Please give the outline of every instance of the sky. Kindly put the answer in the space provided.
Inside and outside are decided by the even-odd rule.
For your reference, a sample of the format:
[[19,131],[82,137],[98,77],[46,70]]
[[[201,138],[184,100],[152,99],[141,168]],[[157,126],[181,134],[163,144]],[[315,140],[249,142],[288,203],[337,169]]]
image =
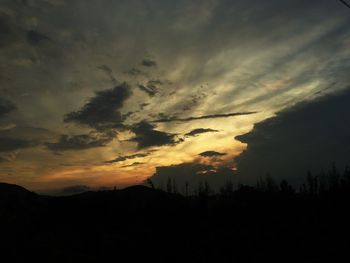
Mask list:
[[[343,93],[349,85],[350,49],[350,10],[339,1],[325,0],[246,1],[240,0],[144,0],[0,0],[0,181],[19,184],[32,190],[45,191],[78,185],[93,187],[121,187],[141,183],[148,177],[165,179],[180,170],[193,181],[214,177],[214,181],[224,181],[238,173],[242,164],[242,172],[247,166],[256,167],[255,173],[260,170],[261,159],[249,157],[259,142],[245,138],[261,126],[268,127],[270,118],[285,118],[284,112],[294,108]],[[291,129],[277,127],[278,132],[290,135]],[[289,127],[295,127],[291,116]]]

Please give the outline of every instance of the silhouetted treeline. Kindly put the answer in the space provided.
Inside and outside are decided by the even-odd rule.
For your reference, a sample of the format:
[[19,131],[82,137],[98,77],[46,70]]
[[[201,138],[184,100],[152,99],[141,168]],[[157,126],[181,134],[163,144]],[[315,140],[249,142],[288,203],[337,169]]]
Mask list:
[[[333,164],[327,172],[323,171],[315,175],[308,171],[305,177],[305,182],[297,186],[294,186],[284,179],[279,182],[274,179],[270,174],[258,178],[255,186],[249,186],[256,191],[267,193],[279,193],[291,195],[308,195],[321,197],[325,195],[334,194],[346,193],[350,192],[350,168],[348,165],[342,173],[334,164]],[[189,183],[187,182],[182,186],[180,191],[175,178],[169,178],[168,177],[165,190],[163,186],[155,187],[152,181],[148,178],[147,183],[153,188],[157,188],[173,194],[181,194],[185,196],[197,197],[222,196],[232,196],[233,193],[238,190],[249,187],[241,184],[236,185],[229,179],[224,186],[220,187],[219,191],[214,191],[210,184],[206,181],[200,181],[192,191],[189,190]]]
[[191,184],[179,185],[172,179],[167,180],[165,191],[157,189],[149,180],[150,187],[136,186],[125,189],[95,192],[91,191],[71,196],[57,197],[41,196],[14,185],[0,184],[0,262],[7,262],[147,262],[266,262],[345,262],[349,261],[350,233],[350,191],[349,168],[342,173],[334,166],[328,171],[317,174],[307,173],[305,183],[299,187],[294,187],[286,181],[276,182],[270,175],[259,178],[255,186],[237,185],[229,181],[216,193],[207,182],[200,183],[193,192],[188,191]]

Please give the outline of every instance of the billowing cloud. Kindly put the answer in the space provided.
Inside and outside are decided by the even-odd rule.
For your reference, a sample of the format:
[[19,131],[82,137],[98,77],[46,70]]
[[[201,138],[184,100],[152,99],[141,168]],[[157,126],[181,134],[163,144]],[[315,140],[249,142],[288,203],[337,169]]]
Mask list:
[[141,149],[154,146],[158,146],[173,145],[179,142],[180,141],[176,140],[176,135],[174,134],[169,133],[161,131],[155,130],[156,127],[146,121],[143,121],[139,123],[134,125],[131,129],[132,132],[135,133],[135,137],[129,140],[135,142],[136,142],[138,146],[139,149]]
[[329,168],[333,162],[341,169],[350,164],[350,125],[346,118],[350,113],[350,90],[337,95],[329,96],[312,102],[302,103],[291,108],[278,113],[275,117],[266,120],[255,125],[253,130],[246,134],[236,137],[237,140],[248,144],[248,148],[236,159],[241,180],[245,182],[255,183],[258,176],[265,176],[268,172],[272,176],[279,179],[287,179],[294,182],[301,182],[304,178],[307,171],[310,170],[315,173],[318,173]]
[[46,143],[47,148],[52,151],[57,152],[71,150],[82,150],[99,147],[104,147],[115,138],[115,133],[111,132],[107,133],[92,132],[88,134],[74,135],[61,135],[58,142],[52,143]]
[[193,137],[201,134],[208,133],[213,133],[218,132],[220,131],[208,128],[196,128],[198,129],[193,129],[193,130],[185,134],[186,137]]
[[223,118],[239,116],[249,115],[257,113],[258,112],[238,112],[234,113],[220,114],[207,115],[195,117],[180,118],[176,117],[168,117],[152,121],[155,123],[177,122],[185,122],[197,120],[210,119]]
[[222,153],[214,151],[206,151],[199,154],[199,155],[203,157],[218,157],[226,155],[226,153]]
[[64,121],[67,122],[74,122],[74,123],[86,125],[97,130],[103,130],[107,128],[119,128],[123,126],[123,119],[120,110],[123,106],[125,101],[130,97],[131,93],[129,86],[125,83],[124,83],[111,89],[96,92],[95,97],[90,98],[89,102],[82,107],[79,111],[69,113],[65,117]]

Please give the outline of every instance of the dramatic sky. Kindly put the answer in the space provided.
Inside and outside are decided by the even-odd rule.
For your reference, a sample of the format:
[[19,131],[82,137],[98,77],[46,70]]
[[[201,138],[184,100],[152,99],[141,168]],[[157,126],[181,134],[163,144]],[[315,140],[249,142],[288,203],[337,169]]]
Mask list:
[[[337,0],[274,0],[268,1],[246,0],[0,0],[0,181],[20,184],[34,190],[47,190],[75,185],[102,186],[124,186],[141,182],[150,176],[160,177],[175,173],[210,176],[234,174],[239,167],[235,158],[248,148],[237,160],[256,168],[260,161],[250,157],[250,143],[253,150],[259,136],[248,136],[256,123],[263,122],[261,130],[269,130],[269,118],[276,115],[291,124],[280,129],[284,133],[290,133],[296,117],[284,112],[297,104],[307,104],[343,91],[349,86],[350,52],[350,9]],[[275,135],[288,140],[288,136]]]

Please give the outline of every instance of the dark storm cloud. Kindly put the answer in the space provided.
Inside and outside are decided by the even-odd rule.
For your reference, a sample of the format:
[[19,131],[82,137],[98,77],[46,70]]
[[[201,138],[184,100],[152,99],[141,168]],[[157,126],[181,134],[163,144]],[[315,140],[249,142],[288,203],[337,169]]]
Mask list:
[[155,129],[155,125],[153,125],[145,121],[143,121],[139,123],[130,128],[133,133],[135,133],[135,137],[129,140],[137,143],[139,149],[155,146],[173,145],[179,142],[176,138],[175,134],[168,133],[156,130]]
[[10,152],[18,150],[35,146],[35,144],[34,142],[21,139],[19,139],[8,137],[0,137],[0,152]]
[[207,115],[195,117],[182,118],[174,117],[168,117],[152,121],[155,123],[175,122],[184,122],[198,120],[207,119],[224,118],[237,116],[241,116],[255,114],[258,112],[239,112],[235,113],[221,114]]
[[217,157],[226,155],[226,153],[222,153],[214,151],[206,151],[199,154],[199,155],[203,157]]
[[16,110],[16,106],[11,102],[7,100],[3,99],[0,96],[0,118],[4,117],[5,116],[11,112],[15,110]]
[[179,191],[184,193],[184,188],[186,183],[190,184],[189,185],[189,190],[192,191],[197,190],[200,183],[208,182],[213,189],[217,191],[221,187],[227,183],[227,181],[231,181],[235,178],[233,171],[227,167],[221,167],[217,168],[210,165],[202,164],[193,162],[191,163],[183,163],[176,165],[156,167],[156,172],[150,178],[155,185],[164,189],[166,188],[166,185],[169,179],[176,184]]
[[45,144],[50,151],[56,152],[72,150],[82,150],[99,147],[104,147],[115,138],[115,134],[111,131],[109,134],[105,133],[99,133],[93,132],[89,134],[73,135],[72,136],[66,135],[61,135],[58,142],[54,143],[47,143]]
[[212,129],[206,128],[208,129],[202,128],[197,128],[199,129],[195,129],[185,134],[186,137],[193,137],[201,134],[208,133],[215,133],[220,131]]
[[131,95],[130,87],[125,83],[122,84],[111,89],[100,91],[95,92],[95,97],[90,98],[89,102],[86,104],[78,111],[67,114],[64,119],[65,122],[72,122],[89,126],[97,130],[101,130],[113,128],[118,128],[123,126],[122,122],[124,121],[120,110],[123,107],[124,103]]
[[31,30],[27,32],[27,40],[29,44],[33,45],[37,45],[49,40],[51,39],[45,35],[42,34],[34,30]]
[[157,65],[156,61],[149,59],[144,59],[143,61],[142,59],[141,65],[147,67],[156,67]]
[[121,162],[132,159],[145,157],[151,154],[151,152],[144,152],[146,153],[141,153],[130,155],[123,156],[119,156],[116,158],[112,160],[104,162],[107,163],[116,163]]
[[255,125],[253,130],[246,134],[236,137],[237,140],[248,144],[248,148],[237,158],[238,168],[242,180],[246,182],[254,183],[258,176],[263,176],[268,172],[274,177],[285,178],[297,182],[303,179],[306,172],[309,169],[315,172],[319,172],[323,169],[327,170],[333,161],[342,168],[350,164],[350,124],[347,119],[350,113],[350,90],[338,95],[332,95],[312,102],[299,104],[294,107],[278,113],[276,117],[271,118]]

